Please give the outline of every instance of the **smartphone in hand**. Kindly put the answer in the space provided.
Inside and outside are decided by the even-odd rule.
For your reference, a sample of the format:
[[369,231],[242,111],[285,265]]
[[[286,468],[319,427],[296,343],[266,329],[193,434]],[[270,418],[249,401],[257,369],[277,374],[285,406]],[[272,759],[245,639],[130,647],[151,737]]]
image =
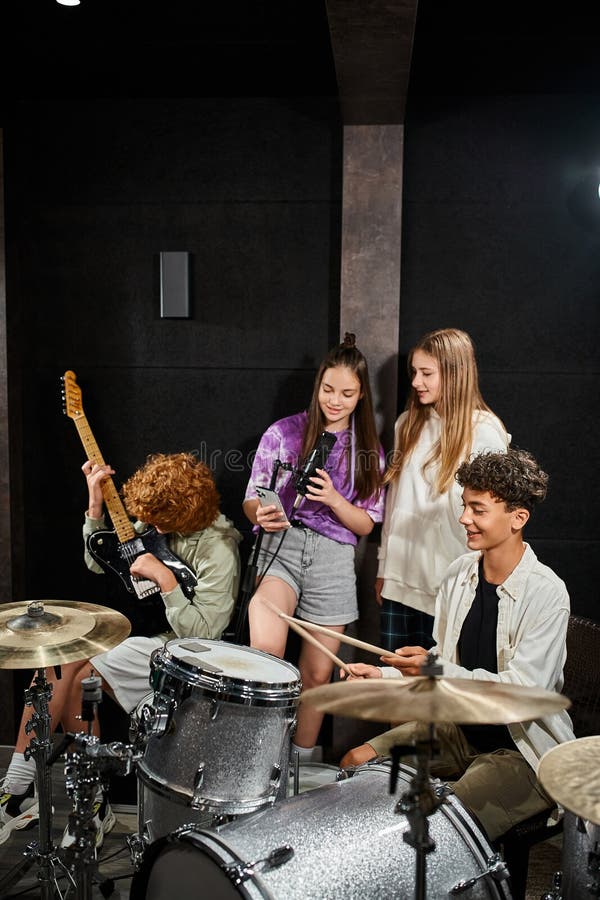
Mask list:
[[276,506],[281,515],[281,521],[288,525],[290,524],[281,501],[277,492],[271,489],[258,486],[255,489],[259,502],[261,506],[267,506],[272,505]]

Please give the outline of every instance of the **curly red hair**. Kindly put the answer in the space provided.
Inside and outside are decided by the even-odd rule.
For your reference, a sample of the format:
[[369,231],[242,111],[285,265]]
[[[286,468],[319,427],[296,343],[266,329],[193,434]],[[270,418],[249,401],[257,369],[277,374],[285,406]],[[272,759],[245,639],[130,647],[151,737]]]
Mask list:
[[210,469],[192,454],[183,452],[172,454],[154,454],[149,456],[145,464],[140,468],[123,484],[122,493],[126,509],[130,515],[165,532],[175,532],[187,533],[205,529],[213,523],[219,514],[220,498]]

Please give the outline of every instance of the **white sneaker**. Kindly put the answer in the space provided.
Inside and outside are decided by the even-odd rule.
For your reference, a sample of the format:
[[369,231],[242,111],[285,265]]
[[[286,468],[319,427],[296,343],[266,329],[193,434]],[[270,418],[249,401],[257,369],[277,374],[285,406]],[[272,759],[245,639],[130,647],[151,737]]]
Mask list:
[[5,789],[5,781],[0,786],[0,844],[6,842],[14,830],[27,830],[36,826],[39,820],[39,805],[34,793],[34,786],[33,782],[23,794],[12,794]]
[[[107,797],[104,793],[99,793],[96,798],[93,807],[93,819],[96,829],[96,850],[100,849],[103,844],[105,835],[109,833],[114,827],[116,823],[116,818]],[[63,850],[71,848],[75,845],[75,835],[70,833],[68,825],[64,831],[60,846]]]

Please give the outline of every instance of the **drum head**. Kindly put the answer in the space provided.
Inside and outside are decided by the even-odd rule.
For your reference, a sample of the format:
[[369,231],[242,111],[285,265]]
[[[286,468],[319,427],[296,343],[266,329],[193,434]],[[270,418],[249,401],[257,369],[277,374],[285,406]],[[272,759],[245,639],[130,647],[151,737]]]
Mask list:
[[153,668],[161,668],[167,671],[178,670],[184,679],[192,682],[204,676],[208,680],[221,680],[233,683],[243,683],[257,689],[277,689],[287,687],[300,682],[300,674],[297,668],[286,661],[249,647],[239,646],[224,641],[213,641],[196,638],[178,638],[167,642],[154,658]]

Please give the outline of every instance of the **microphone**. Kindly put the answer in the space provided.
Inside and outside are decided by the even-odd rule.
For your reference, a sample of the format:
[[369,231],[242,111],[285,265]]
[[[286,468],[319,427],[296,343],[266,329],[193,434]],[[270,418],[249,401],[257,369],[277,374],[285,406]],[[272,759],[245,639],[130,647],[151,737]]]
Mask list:
[[294,485],[297,495],[293,505],[293,512],[297,509],[306,493],[309,483],[310,478],[315,475],[317,468],[324,468],[327,459],[331,450],[337,439],[335,435],[324,430],[319,437],[315,447],[307,458],[300,472],[295,476]]

